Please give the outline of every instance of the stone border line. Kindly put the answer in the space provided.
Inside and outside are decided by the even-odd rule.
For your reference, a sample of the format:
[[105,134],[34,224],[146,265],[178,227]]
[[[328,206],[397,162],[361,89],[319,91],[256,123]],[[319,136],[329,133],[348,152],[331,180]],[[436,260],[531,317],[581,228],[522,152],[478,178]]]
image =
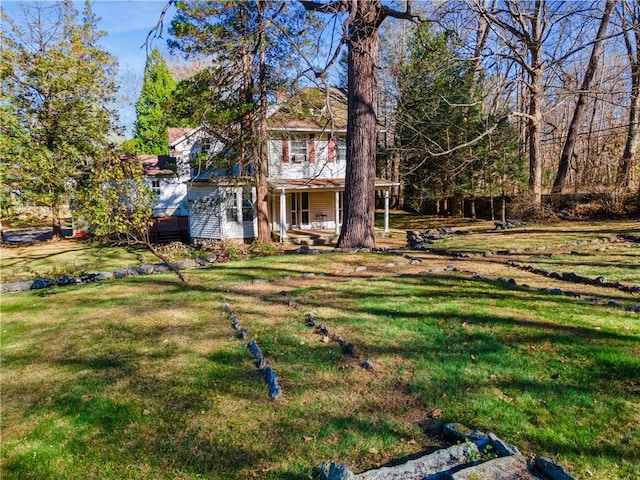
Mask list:
[[[351,357],[356,360],[360,360],[361,356],[360,352],[353,343],[349,342],[341,336],[337,336],[331,333],[329,329],[325,323],[319,323],[311,312],[306,314],[306,325],[314,328],[315,333],[322,335],[322,340],[324,343],[333,342],[337,343],[341,346],[342,353]],[[373,371],[375,370],[375,365],[370,359],[366,359],[358,364],[358,365],[366,370]]]
[[508,260],[505,264],[521,270],[551,278],[563,281],[575,283],[608,288],[614,288],[624,292],[633,294],[640,293],[640,286],[625,284],[617,281],[615,282],[607,281],[604,277],[600,276],[593,278],[579,275],[573,272],[556,272],[526,264],[513,260]]
[[407,230],[407,249],[422,251],[438,255],[443,255],[462,258],[485,257],[497,255],[502,256],[530,253],[556,248],[560,249],[571,247],[623,242],[640,243],[640,237],[628,234],[622,234],[596,238],[589,240],[570,241],[553,246],[548,246],[542,245],[538,246],[505,250],[478,252],[466,252],[444,249],[431,248],[429,246],[437,240],[451,236],[469,234],[469,231],[453,231],[451,228],[446,227],[439,229],[433,229],[422,232]]
[[[519,285],[513,278],[505,279],[501,277],[494,279],[484,276],[476,272],[466,270],[462,270],[453,264],[449,264],[443,270],[463,273],[472,275],[474,279],[491,282],[496,282],[509,287],[526,289],[527,290],[535,290],[527,284]],[[595,296],[591,296],[586,299],[587,302],[613,308],[624,308],[625,311],[631,312],[640,313],[640,305],[633,305],[623,306],[614,300],[610,300],[605,303],[605,299]],[[555,288],[551,289],[543,288],[534,289],[539,292],[554,295],[561,295],[577,299],[582,299],[582,295],[572,291]],[[425,274],[434,273],[438,273],[437,269],[424,272]]]
[[[255,359],[255,365],[268,387],[269,391],[269,397],[273,400],[280,398],[282,394],[282,390],[278,383],[278,377],[274,369],[268,365],[264,356],[260,348],[255,340],[251,340],[246,346]],[[238,332],[238,338],[244,340],[248,337],[248,332],[242,326],[237,316],[233,312],[230,306],[225,302],[222,307],[225,312],[229,315],[232,322],[231,327]]]

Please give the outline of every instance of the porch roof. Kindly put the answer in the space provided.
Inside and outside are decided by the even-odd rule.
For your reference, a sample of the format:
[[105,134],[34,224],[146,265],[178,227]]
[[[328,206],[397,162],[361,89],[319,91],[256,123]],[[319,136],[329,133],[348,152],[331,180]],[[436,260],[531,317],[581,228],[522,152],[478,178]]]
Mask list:
[[[269,178],[268,183],[270,188],[281,191],[301,191],[320,190],[337,191],[344,190],[345,186],[345,178],[325,178],[303,179],[281,179]],[[377,178],[375,181],[375,190],[389,190],[394,183],[387,180]]]

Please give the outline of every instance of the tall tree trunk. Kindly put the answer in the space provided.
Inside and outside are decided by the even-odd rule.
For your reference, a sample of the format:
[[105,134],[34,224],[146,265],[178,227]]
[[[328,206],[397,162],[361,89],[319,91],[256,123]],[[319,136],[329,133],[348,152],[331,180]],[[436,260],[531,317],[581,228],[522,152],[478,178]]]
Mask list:
[[255,168],[256,202],[256,207],[258,234],[257,240],[264,243],[271,243],[271,238],[268,219],[268,208],[267,197],[268,193],[267,176],[268,163],[267,152],[267,83],[266,60],[266,39],[264,33],[264,26],[265,22],[264,13],[264,1],[260,0],[256,2],[258,8],[259,16],[258,22],[261,27],[261,31],[259,35],[259,73],[260,105],[259,114],[258,151]]
[[619,165],[616,178],[619,185],[630,187],[632,182],[632,170],[635,163],[640,142],[640,7],[632,1],[623,0],[621,16],[623,36],[629,62],[631,75],[631,88],[629,114],[629,121],[625,149]]
[[61,216],[60,207],[60,203],[58,199],[57,199],[51,204],[52,226],[52,240],[61,240],[63,237]]
[[607,0],[599,28],[580,91],[572,119],[570,123],[560,160],[558,169],[553,186],[553,193],[561,193],[565,185],[570,165],[570,161],[573,156],[579,128],[586,105],[588,92],[595,74],[602,50],[602,46],[611,14],[617,2],[616,0]]
[[375,248],[374,214],[375,210],[376,135],[377,67],[379,46],[378,19],[381,8],[379,0],[354,3],[352,14],[353,20],[349,26],[348,55],[348,109],[347,150],[344,207],[344,218],[337,246],[343,248]]
[[531,81],[529,107],[529,122],[528,126],[529,140],[529,161],[530,165],[529,184],[530,191],[534,208],[539,209],[542,203],[542,148],[541,144],[542,124],[542,67],[539,63],[539,67],[532,72]]
[[543,85],[542,38],[542,27],[545,4],[544,0],[539,0],[535,2],[534,14],[530,20],[532,34],[527,46],[531,59],[531,63],[528,69],[530,77],[529,94],[529,149],[530,169],[529,186],[534,209],[538,211],[542,203],[542,173],[543,163],[541,139],[543,122],[542,109],[542,102],[544,91]]
[[640,59],[639,57],[637,66],[632,69],[632,83],[631,100],[629,110],[629,123],[627,129],[627,136],[624,150],[617,173],[617,183],[622,186],[629,187],[632,181],[632,168],[637,159],[636,158],[640,141]]

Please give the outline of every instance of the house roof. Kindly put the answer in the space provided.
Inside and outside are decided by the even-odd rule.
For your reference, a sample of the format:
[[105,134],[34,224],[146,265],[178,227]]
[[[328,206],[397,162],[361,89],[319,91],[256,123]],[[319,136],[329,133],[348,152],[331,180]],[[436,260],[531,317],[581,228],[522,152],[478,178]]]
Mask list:
[[168,141],[170,146],[172,146],[176,143],[182,138],[187,136],[196,130],[195,128],[188,128],[172,127],[168,127]]
[[119,157],[124,161],[137,161],[141,163],[143,167],[144,174],[148,176],[165,175],[172,175],[176,173],[176,158],[166,155],[133,155],[129,154]]
[[312,130],[324,130],[331,129],[333,120],[333,128],[343,130],[347,128],[347,97],[342,91],[336,88],[330,88],[326,90],[310,87],[306,87],[284,101],[268,119],[268,126],[273,129]]

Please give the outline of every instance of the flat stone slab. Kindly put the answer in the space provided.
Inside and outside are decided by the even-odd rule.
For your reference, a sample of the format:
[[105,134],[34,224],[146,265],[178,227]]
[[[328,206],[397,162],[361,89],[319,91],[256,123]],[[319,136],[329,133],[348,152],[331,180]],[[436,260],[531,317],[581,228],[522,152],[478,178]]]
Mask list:
[[503,457],[497,458],[472,467],[467,468],[454,473],[445,478],[452,480],[540,480],[535,476],[529,472],[525,458],[516,454],[515,456]]
[[360,480],[421,480],[429,475],[450,470],[461,465],[471,462],[473,457],[477,456],[478,452],[477,446],[471,442],[465,444],[455,445],[446,449],[442,449],[414,460],[410,460],[404,464],[393,467],[384,467],[375,470],[371,470],[355,475],[355,479]]

